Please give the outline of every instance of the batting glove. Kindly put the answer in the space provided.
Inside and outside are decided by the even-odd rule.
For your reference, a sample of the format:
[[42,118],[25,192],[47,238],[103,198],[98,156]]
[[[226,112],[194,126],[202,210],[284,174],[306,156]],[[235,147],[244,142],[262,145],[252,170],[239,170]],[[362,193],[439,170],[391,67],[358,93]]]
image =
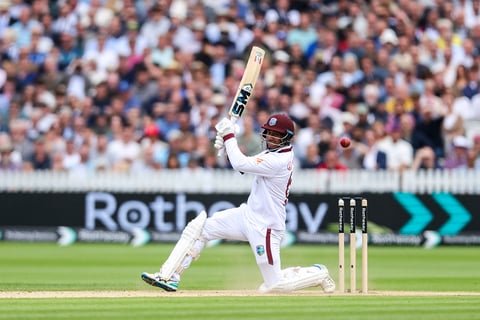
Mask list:
[[224,140],[234,136],[235,128],[234,123],[233,125],[232,121],[227,118],[223,118],[222,120],[215,125],[215,127],[217,131],[217,136],[221,136]]
[[224,142],[223,137],[217,134],[216,137],[214,144],[214,146],[217,150],[221,150],[224,149]]

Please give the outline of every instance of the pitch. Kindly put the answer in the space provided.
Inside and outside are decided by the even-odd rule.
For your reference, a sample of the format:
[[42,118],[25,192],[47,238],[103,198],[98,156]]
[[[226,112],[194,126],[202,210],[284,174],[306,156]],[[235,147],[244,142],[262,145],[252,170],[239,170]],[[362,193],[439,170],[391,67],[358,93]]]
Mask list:
[[[143,298],[151,297],[166,298],[176,298],[183,297],[187,298],[196,297],[268,297],[283,296],[296,297],[315,296],[319,297],[330,296],[337,296],[352,297],[350,293],[341,293],[326,294],[320,291],[316,290],[297,291],[289,293],[278,293],[262,294],[255,290],[189,290],[173,293],[169,293],[158,290],[151,291],[102,291],[12,291],[0,292],[0,299],[23,299],[32,298],[36,299],[47,298],[51,299],[68,298]],[[443,292],[411,291],[374,291],[367,294],[369,296],[411,297],[443,297],[476,296],[480,297],[480,292],[471,292],[447,291]]]

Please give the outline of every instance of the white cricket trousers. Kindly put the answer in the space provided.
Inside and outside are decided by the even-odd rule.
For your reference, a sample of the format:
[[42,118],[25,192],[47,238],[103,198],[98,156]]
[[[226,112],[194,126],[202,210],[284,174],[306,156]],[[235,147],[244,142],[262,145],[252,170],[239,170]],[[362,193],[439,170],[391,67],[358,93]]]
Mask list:
[[284,231],[274,230],[258,225],[248,219],[247,210],[250,210],[246,204],[242,204],[241,206],[217,212],[211,217],[207,219],[203,230],[202,235],[207,241],[219,239],[225,239],[249,242],[251,248],[256,259],[257,264],[261,272],[265,285],[272,286],[280,280],[282,276],[281,269],[280,248]]
[[[256,259],[257,264],[261,272],[264,282],[267,287],[271,287],[279,281],[282,277],[281,269],[280,248],[282,239],[284,235],[284,231],[271,229],[257,225],[248,219],[247,210],[249,210],[246,204],[242,204],[241,206],[217,212],[211,217],[207,218],[202,233],[203,240],[207,241],[220,239],[242,241],[249,242],[251,248]],[[204,241],[197,241],[194,245],[194,249],[200,252],[203,248]],[[191,258],[187,258],[182,264],[185,269],[188,268],[192,260]]]

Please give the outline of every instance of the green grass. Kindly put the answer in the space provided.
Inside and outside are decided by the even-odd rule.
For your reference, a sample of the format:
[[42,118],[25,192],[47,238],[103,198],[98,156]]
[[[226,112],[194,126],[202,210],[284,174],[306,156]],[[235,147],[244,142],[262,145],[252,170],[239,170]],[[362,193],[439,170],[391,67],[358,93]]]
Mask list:
[[[0,299],[0,319],[227,319],[470,319],[480,319],[480,295],[470,296],[391,296],[369,295],[326,296],[198,297],[181,297],[169,293],[168,297],[146,298],[114,298]],[[126,245],[104,244],[78,244],[68,247],[60,247],[54,244],[0,243],[0,291],[60,291],[105,290],[158,290],[143,283],[139,278],[142,271],[155,272],[174,245],[149,245],[137,248]],[[480,292],[480,247],[440,247],[433,249],[406,247],[373,247],[369,247],[369,281],[370,291],[431,291]],[[180,290],[255,290],[261,282],[261,277],[248,245],[223,244],[217,247],[205,249],[199,261],[194,262],[191,268],[184,273]],[[337,278],[338,252],[336,246],[303,246],[297,245],[282,250],[283,267],[321,263],[328,266],[333,277]],[[358,268],[357,279],[360,288],[360,249],[357,258]],[[346,261],[348,264],[348,250],[346,250]]]
[[300,298],[278,297],[247,297],[241,298],[226,297],[222,298],[170,298],[156,299],[152,298],[108,299],[72,299],[42,300],[38,299],[9,301],[0,303],[0,319],[131,319],[283,319],[287,320],[296,319],[369,319],[373,320],[396,319],[478,319],[478,298],[466,297],[457,298],[433,297],[424,298],[412,297],[405,297],[395,300],[388,297],[359,297],[351,298],[329,297],[304,297]]

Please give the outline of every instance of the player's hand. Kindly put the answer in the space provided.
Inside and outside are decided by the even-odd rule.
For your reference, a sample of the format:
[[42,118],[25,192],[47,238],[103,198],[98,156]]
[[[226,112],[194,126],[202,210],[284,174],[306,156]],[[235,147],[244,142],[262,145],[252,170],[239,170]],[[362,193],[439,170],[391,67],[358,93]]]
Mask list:
[[235,130],[235,127],[231,120],[227,118],[223,118],[222,120],[218,122],[215,126],[215,128],[217,131],[217,136],[224,137],[229,134],[234,134]]
[[216,138],[214,143],[214,147],[218,150],[223,150],[224,148],[224,144],[223,137],[218,134],[217,133]]

